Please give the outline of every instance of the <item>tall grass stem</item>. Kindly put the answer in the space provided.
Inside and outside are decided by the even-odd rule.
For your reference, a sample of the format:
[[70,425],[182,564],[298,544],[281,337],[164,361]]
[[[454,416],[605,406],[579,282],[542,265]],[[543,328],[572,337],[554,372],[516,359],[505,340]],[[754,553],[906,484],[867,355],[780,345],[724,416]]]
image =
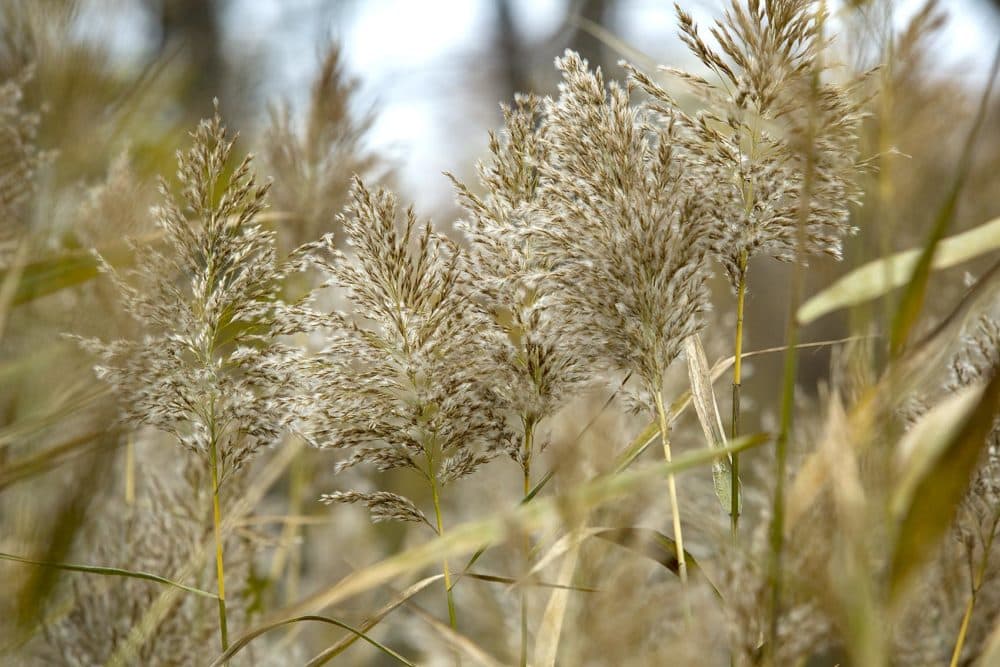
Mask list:
[[223,652],[229,649],[226,605],[222,530],[221,532],[222,517],[220,507],[219,494],[218,455],[217,440],[213,432],[211,439],[209,451],[210,459],[210,471],[212,488],[213,518],[216,553],[216,561],[218,592],[218,608],[221,644]]
[[[686,593],[687,587],[687,570],[678,502],[675,475],[671,472],[668,476],[668,488],[671,506],[673,528],[678,564],[678,575],[685,590],[685,608],[687,609]],[[671,462],[672,458],[666,412],[661,391],[657,391],[654,395],[659,423],[661,439],[663,445],[664,453],[667,462]]]
[[[524,498],[527,499],[531,491],[531,465],[533,450],[533,441],[534,421],[530,419],[524,419],[524,441],[523,492]],[[528,643],[529,639],[528,624],[528,603],[526,587],[522,587],[520,595],[521,626],[520,667],[528,667]],[[530,537],[526,533],[523,546],[526,571],[530,571],[530,563],[532,546]]]
[[[742,355],[743,343],[745,298],[747,286],[746,278],[748,258],[747,253],[742,254],[740,264],[740,274],[737,293],[737,304],[734,355],[732,395],[731,438],[735,440],[740,434],[742,368]],[[738,545],[739,539],[740,491],[739,484],[739,454],[734,454],[731,458],[731,489],[730,508],[732,541],[734,546]]]
[[[452,629],[457,629],[457,616],[453,598],[450,569],[447,558],[442,562],[442,568],[449,619],[449,623]],[[431,475],[432,497],[436,522],[436,526],[439,536],[443,536],[444,532],[437,481],[434,475]]]

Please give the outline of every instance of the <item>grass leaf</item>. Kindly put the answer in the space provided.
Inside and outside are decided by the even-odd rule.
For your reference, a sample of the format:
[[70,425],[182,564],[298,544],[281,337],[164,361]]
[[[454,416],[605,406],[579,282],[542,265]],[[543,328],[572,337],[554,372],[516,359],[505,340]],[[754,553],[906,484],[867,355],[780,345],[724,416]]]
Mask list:
[[483,649],[465,635],[453,629],[419,606],[411,602],[408,606],[412,609],[436,632],[448,643],[454,648],[464,653],[476,662],[486,667],[503,667],[503,663],[496,660]]
[[[691,394],[698,418],[704,432],[707,444],[711,447],[725,448],[727,441],[713,388],[713,377],[699,336],[696,334],[685,339],[685,351],[687,359]],[[715,462],[712,467],[714,490],[724,512],[730,513],[733,507],[732,503],[733,475],[731,458],[725,457]],[[737,496],[740,495],[740,483],[737,479]],[[741,499],[737,497],[737,509],[741,508]]]
[[486,582],[495,583],[503,583],[511,586],[522,585],[533,587],[560,589],[581,592],[586,592],[590,593],[599,592],[599,589],[592,587],[565,585],[555,583],[540,581],[530,581],[520,582],[519,580],[509,577],[472,572],[467,572],[465,576]]
[[187,592],[217,600],[216,594],[192,587],[155,574],[118,568],[70,563],[52,562],[25,558],[11,554],[0,552],[0,560],[3,560],[42,567],[108,576],[116,576],[140,579],[172,586]]
[[1000,63],[1000,46],[995,55],[986,87],[981,97],[979,108],[963,149],[955,175],[945,200],[935,220],[926,243],[909,278],[907,287],[893,319],[891,331],[890,351],[894,358],[900,355],[923,308],[933,261],[938,247],[953,219],[957,208],[959,197],[970,172],[972,157],[979,133],[987,114],[990,99]]
[[[552,592],[539,625],[533,654],[535,658],[534,664],[540,667],[555,667],[559,643],[569,597],[569,591],[565,589],[559,589]],[[580,544],[578,540],[566,553],[557,576],[557,582],[563,586],[568,586],[573,578],[578,562]]]
[[298,622],[318,622],[336,626],[346,630],[369,643],[388,656],[405,665],[415,667],[415,663],[408,660],[392,649],[382,644],[365,633],[337,619],[316,615],[306,615],[298,617],[287,619],[255,628],[252,632],[246,633],[233,643],[227,651],[211,663],[211,667],[218,667],[225,664],[255,638],[277,628]]
[[893,493],[891,508],[895,515],[901,516],[912,501],[914,493],[922,480],[931,473],[943,454],[945,449],[955,438],[982,397],[984,386],[980,384],[973,384],[948,397],[928,410],[904,435],[897,448],[900,467],[903,471]]
[[[359,629],[359,633],[368,633],[387,616],[429,585],[443,579],[443,574],[438,574],[420,580],[395,597],[363,622]],[[352,633],[345,637],[337,643],[318,654],[307,663],[305,667],[319,667],[343,652],[362,636],[357,633]]]
[[[906,284],[916,267],[922,251],[918,249],[912,249],[869,262],[850,272],[819,293],[807,300],[798,310],[797,318],[803,326],[827,314],[877,298]],[[942,240],[937,247],[931,266],[933,270],[949,268],[1000,249],[1000,217],[972,229]]]
[[[675,543],[673,539],[656,530],[642,527],[626,527],[624,528],[609,528],[597,529],[593,534],[595,536],[623,547],[635,553],[650,559],[664,567],[675,575],[680,575]],[[721,593],[700,567],[695,558],[685,549],[685,559],[689,576],[703,578],[711,587],[718,598],[722,599]]]
[[[1000,373],[994,367],[993,375],[974,408],[955,434],[942,445],[935,445],[932,460],[920,464],[924,472],[915,482],[897,490],[906,493],[906,503],[902,510],[902,516],[892,560],[890,587],[890,599],[897,599],[918,569],[931,555],[953,520],[960,502],[967,490],[971,474],[978,461],[1000,410]],[[956,418],[960,415],[950,414]]]
[[562,516],[567,503],[574,504],[582,510],[592,509],[640,489],[653,482],[660,482],[670,473],[676,474],[710,464],[720,456],[760,446],[769,440],[768,436],[760,434],[741,438],[722,450],[704,449],[677,456],[671,464],[664,462],[633,471],[602,477],[574,489],[564,497],[557,498],[547,497],[486,519],[462,524],[449,530],[447,534],[401,552],[350,574],[331,586],[321,590],[274,614],[274,618],[293,617],[320,610],[391,580],[396,577],[437,563],[443,559],[474,551],[484,543],[496,543],[512,535],[543,526],[548,522],[557,521]]

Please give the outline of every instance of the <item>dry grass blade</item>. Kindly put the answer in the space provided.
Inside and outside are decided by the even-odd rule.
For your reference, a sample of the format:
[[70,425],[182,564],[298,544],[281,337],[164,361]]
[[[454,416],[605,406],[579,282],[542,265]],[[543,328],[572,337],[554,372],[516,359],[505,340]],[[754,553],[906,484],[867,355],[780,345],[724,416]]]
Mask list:
[[[699,335],[694,335],[685,339],[685,348],[692,399],[708,445],[712,447],[726,447],[727,441],[713,388],[713,379]],[[733,505],[733,472],[731,459],[727,457],[713,464],[713,479],[715,492],[724,512],[731,512]],[[736,507],[738,513],[742,505],[740,495],[740,483],[737,479],[735,487],[737,491]]]
[[[621,384],[605,401],[600,409],[579,432],[573,442],[578,443],[610,406],[628,381],[632,374],[626,374]],[[529,502],[535,498],[555,476],[558,467],[557,463],[548,470],[520,501],[522,505]],[[462,570],[452,582],[452,589],[465,572],[469,571],[471,568],[488,549],[490,545],[484,545],[473,554]]]
[[992,667],[1000,663],[1000,619],[998,619],[996,624],[986,643],[986,646],[979,660],[975,664],[979,667]]
[[[85,464],[72,491],[61,499],[61,504],[50,524],[41,561],[56,563],[64,561],[69,554],[77,534],[84,522],[88,509],[88,500],[94,496],[102,485],[111,464],[107,457],[93,456]],[[26,582],[19,592],[18,617],[20,628],[25,629],[37,617],[56,585],[58,568],[38,568],[28,576]],[[104,437],[114,438],[113,434]]]
[[599,529],[587,528],[580,528],[571,531],[557,540],[548,549],[543,556],[538,559],[519,583],[523,583],[533,576],[570,552],[578,548],[580,544],[590,537],[596,534]]
[[[956,342],[964,324],[1000,286],[1000,261],[978,280],[952,312],[921,340],[909,348],[902,357],[893,362],[875,386],[871,387],[851,408],[847,416],[852,434],[870,433],[875,427],[881,415],[893,412],[907,396],[924,385],[928,377],[939,369],[942,362]],[[814,452],[801,465],[789,493],[787,524],[789,531],[819,496],[830,480],[828,467],[821,452]]]
[[[569,590],[560,589],[552,592],[544,612],[538,631],[534,650],[535,664],[541,667],[555,667],[559,643],[569,597]],[[579,554],[579,542],[566,553],[560,568],[557,580],[560,585],[568,586],[573,577],[577,566]]]
[[19,243],[11,266],[5,273],[0,283],[0,340],[2,340],[6,329],[7,318],[11,307],[16,297],[17,289],[20,283],[27,259],[29,245],[27,239],[23,239]]
[[108,395],[110,391],[103,386],[96,389],[89,388],[73,388],[64,395],[59,397],[52,409],[36,416],[28,416],[9,424],[0,430],[0,449],[19,441],[26,436],[58,423],[74,413]]
[[929,559],[954,518],[958,505],[969,484],[971,474],[980,457],[1000,410],[1000,368],[994,366],[991,379],[974,408],[959,430],[943,446],[935,447],[937,454],[909,493],[911,500],[905,508],[892,557],[892,572],[889,592],[892,600],[898,599],[922,564]]
[[474,579],[486,582],[506,584],[510,586],[522,585],[532,587],[562,589],[570,591],[594,593],[600,590],[593,587],[567,585],[541,581],[530,581],[522,582],[515,578],[472,572],[468,572],[464,575]]
[[623,57],[634,63],[641,63],[643,68],[649,71],[655,71],[658,65],[655,59],[632,46],[599,24],[576,13],[569,17],[569,22],[590,35]]
[[[414,584],[398,595],[363,622],[359,630],[364,633],[369,632],[387,616],[425,588],[443,578],[443,574],[437,574],[423,579]],[[343,652],[360,638],[358,634],[352,634],[345,637],[337,643],[317,655],[307,663],[305,667],[319,667]]]
[[358,638],[364,640],[388,656],[405,665],[415,667],[414,663],[405,658],[395,651],[372,638],[363,631],[356,629],[350,625],[334,618],[315,615],[307,615],[289,619],[256,628],[253,632],[247,633],[234,642],[226,652],[211,663],[211,667],[219,667],[225,664],[254,639],[270,631],[290,624],[302,622],[318,622],[336,626],[350,632]]
[[[918,249],[912,249],[870,262],[852,271],[806,301],[797,312],[797,318],[801,324],[808,324],[827,314],[880,297],[892,290],[905,285],[915,269],[922,251]],[[943,239],[938,246],[933,258],[931,268],[935,270],[950,268],[1000,248],[1000,217],[965,232]]]
[[877,395],[882,400],[891,404],[916,389],[922,387],[928,376],[936,370],[948,355],[958,340],[961,331],[971,317],[987,305],[1000,287],[1000,260],[979,278],[949,315],[922,339],[911,346],[899,361],[891,366],[881,383],[888,391]]
[[208,598],[217,599],[217,596],[213,593],[189,586],[155,574],[118,568],[69,563],[50,562],[20,557],[15,555],[0,552],[0,560],[4,560],[14,562],[48,568],[108,576],[114,576],[141,579],[172,586],[184,591]]
[[909,283],[893,319],[890,343],[890,350],[893,356],[898,356],[906,344],[910,334],[923,309],[932,263],[938,247],[955,215],[960,194],[968,177],[971,167],[972,157],[979,133],[987,114],[995,80],[1000,69],[1000,45],[998,45],[991,68],[987,85],[982,95],[976,117],[965,144],[953,182],[931,230],[930,236],[910,277]]
[[932,472],[948,445],[953,442],[958,433],[967,422],[983,395],[984,385],[977,383],[966,387],[934,406],[910,427],[899,443],[896,451],[899,468],[903,471],[893,493],[891,508],[894,514],[901,517],[913,500],[913,495],[923,479]]
[[[657,439],[659,432],[658,425],[652,421],[618,456],[614,468],[615,472],[622,472],[627,468]],[[692,392],[688,390],[682,393],[669,407],[668,424],[672,424],[692,402]],[[711,368],[710,379],[713,384],[729,370],[735,362],[735,356],[730,356],[716,362]],[[864,337],[853,336],[845,338],[798,344],[796,348],[800,350],[842,344],[863,339]],[[788,346],[778,346],[742,353],[743,359],[785,351]]]
[[[675,575],[679,574],[679,565],[676,555],[676,546],[674,540],[660,532],[652,529],[640,527],[627,527],[625,528],[612,528],[594,529],[593,535],[623,547],[658,563]],[[718,598],[722,600],[722,595],[714,583],[710,580],[690,553],[685,550],[685,558],[689,576],[696,578],[701,577],[709,584]]]
[[449,644],[455,649],[466,655],[477,663],[486,667],[503,667],[503,663],[499,662],[466,636],[438,620],[434,615],[414,603],[410,602],[408,606]]
[[39,475],[97,449],[107,452],[118,447],[120,443],[116,438],[102,441],[101,436],[107,434],[106,428],[88,432],[55,446],[49,447],[35,454],[5,464],[0,474],[0,491],[14,484]]

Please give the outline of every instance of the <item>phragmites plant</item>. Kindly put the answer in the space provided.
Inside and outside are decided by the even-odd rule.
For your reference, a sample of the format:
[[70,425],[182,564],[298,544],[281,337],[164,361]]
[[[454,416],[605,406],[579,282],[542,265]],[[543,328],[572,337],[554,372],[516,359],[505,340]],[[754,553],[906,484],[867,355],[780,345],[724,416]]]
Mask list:
[[[541,277],[548,273],[551,264],[534,246],[531,232],[548,221],[542,202],[544,194],[540,176],[550,157],[549,127],[541,99],[533,95],[518,95],[512,107],[503,106],[505,124],[502,135],[490,133],[491,162],[477,164],[482,197],[452,176],[467,218],[459,223],[469,243],[465,270],[470,299],[484,310],[488,324],[481,334],[489,339],[486,348],[493,358],[493,382],[500,409],[514,416],[520,428],[519,446],[510,448],[510,454],[521,465],[523,498],[529,498],[532,490],[532,463],[536,455],[536,433],[542,423],[552,417],[593,377],[594,351],[569,342],[587,339],[585,318],[559,316],[551,303],[561,297],[557,290],[548,289]],[[521,591],[521,665],[527,665],[529,628],[527,591]],[[526,557],[530,558],[530,540],[525,540]]]
[[[827,255],[841,259],[844,236],[852,232],[849,207],[859,203],[858,168],[858,141],[865,100],[858,89],[861,79],[841,85],[824,59],[826,11],[824,4],[803,0],[731,0],[724,19],[716,21],[710,32],[717,43],[714,49],[700,34],[692,16],[676,5],[682,40],[711,74],[708,78],[667,67],[661,68],[687,85],[702,105],[694,116],[682,111],[671,94],[635,67],[630,68],[631,78],[654,99],[654,107],[672,123],[680,124],[679,141],[695,156],[706,177],[702,196],[711,199],[713,254],[723,266],[737,296],[731,437],[739,436],[745,303],[749,261],[759,254],[785,261],[804,260],[804,255]],[[738,493],[739,457],[735,454],[731,511],[733,539],[738,539]]]
[[[461,251],[427,224],[420,226],[412,209],[400,211],[395,196],[383,189],[369,191],[358,179],[353,186],[351,201],[340,218],[353,258],[334,248],[332,235],[314,245],[312,259],[329,277],[328,284],[342,289],[355,312],[332,312],[329,319],[335,328],[312,377],[316,399],[312,437],[318,446],[348,449],[350,456],[335,466],[338,472],[364,462],[381,471],[408,468],[425,480],[432,499],[434,523],[408,498],[391,492],[334,492],[322,496],[325,502],[364,503],[375,521],[395,520],[423,522],[440,535],[444,533],[440,492],[450,483],[472,473],[506,447],[507,432],[493,391],[487,382],[481,320],[468,308],[461,286]],[[443,567],[451,625],[457,624],[447,560]]]
[[[357,98],[379,80],[353,70],[358,40],[321,48],[311,91],[287,90],[286,104],[246,106],[227,98],[227,118],[247,120],[240,144],[262,150],[264,185],[216,113],[186,134],[216,91],[234,88],[227,23],[240,12],[190,12],[191,0],[154,2],[163,42],[150,50],[109,49],[99,2],[0,2],[0,164],[0,665],[425,665],[805,667],[1000,666],[1000,325],[997,320],[1000,134],[993,79],[1000,78],[1000,47],[987,83],[938,71],[931,43],[944,21],[943,3],[928,0],[904,26],[891,1],[731,0],[709,30],[698,29],[691,7],[671,9],[695,71],[655,66],[585,11],[576,27],[639,62],[610,67],[579,32],[541,76],[515,38],[524,17],[499,2],[497,44],[509,82],[480,162],[440,154],[457,201],[419,215],[433,185],[402,162],[397,184],[378,145],[389,126],[416,133],[414,120]],[[469,100],[495,82],[476,63],[476,85],[425,100],[456,138],[483,116]],[[269,45],[312,34],[314,8],[280,9],[284,39],[261,41],[259,64],[284,84]],[[398,20],[379,3],[360,3],[358,26]],[[744,315],[769,343],[744,353]],[[732,403],[716,400],[716,383],[732,372]],[[624,28],[634,18],[625,2],[614,12]],[[755,369],[743,391],[745,358]]]
[[[641,383],[643,404],[658,418],[666,460],[672,460],[662,380],[668,366],[681,353],[683,341],[702,327],[701,313],[708,308],[707,271],[709,217],[699,193],[700,183],[675,139],[676,124],[654,125],[646,114],[630,104],[627,91],[613,83],[607,91],[600,72],[590,72],[579,55],[569,52],[556,62],[563,75],[559,98],[548,103],[550,158],[542,169],[542,196],[549,218],[530,232],[547,264],[541,281],[559,294],[548,306],[561,317],[578,318],[588,323],[587,337],[563,343],[598,349],[608,365],[619,372],[635,374]],[[680,577],[687,580],[675,479],[669,475],[669,491]]]
[[120,397],[123,420],[136,426],[147,425],[173,435],[180,446],[203,462],[209,471],[216,541],[220,632],[223,649],[228,647],[219,489],[263,447],[276,444],[304,405],[304,396],[294,389],[298,386],[297,351],[276,341],[275,336],[298,330],[292,308],[280,308],[276,301],[280,274],[276,262],[273,233],[264,230],[255,219],[266,204],[267,186],[257,185],[248,156],[230,174],[228,165],[235,139],[229,139],[218,115],[200,123],[193,135],[193,146],[178,157],[181,198],[174,197],[165,181],[159,185],[164,203],[153,211],[167,247],[133,247],[137,265],[123,277],[105,261],[101,265],[117,285],[127,311],[143,326],[143,339],[114,341],[82,340],[83,345],[102,359],[96,372]]
[[[934,659],[942,662],[950,656],[951,664],[961,664],[961,660],[983,653],[991,628],[986,619],[1000,619],[1000,549],[994,548],[1000,529],[1000,415],[988,433],[986,444],[959,509],[953,531],[956,544],[942,550],[942,559],[951,554],[958,562],[956,567],[940,567],[936,570],[945,581],[958,570],[962,603],[956,607],[961,610],[958,636],[947,654],[937,654]],[[981,316],[961,349],[952,360],[950,377],[944,388],[947,393],[954,394],[975,385],[988,382],[1000,367],[1000,322],[994,314]],[[954,620],[956,615],[949,616],[941,611],[935,620]]]

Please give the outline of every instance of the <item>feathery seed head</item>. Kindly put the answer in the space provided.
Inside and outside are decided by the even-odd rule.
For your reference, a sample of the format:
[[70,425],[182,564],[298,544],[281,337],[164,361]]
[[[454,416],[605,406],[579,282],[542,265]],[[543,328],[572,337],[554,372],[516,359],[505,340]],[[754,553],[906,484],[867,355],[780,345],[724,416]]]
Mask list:
[[484,331],[495,368],[494,383],[508,410],[521,418],[525,425],[532,425],[554,413],[590,376],[588,362],[570,341],[582,336],[580,319],[553,316],[546,303],[560,298],[537,279],[549,270],[544,257],[535,250],[529,229],[544,222],[540,182],[541,170],[549,158],[548,125],[543,116],[542,100],[532,95],[518,95],[513,107],[504,107],[504,132],[490,135],[491,162],[478,164],[482,196],[475,195],[470,188],[453,178],[467,218],[459,223],[469,243],[463,268],[466,285],[473,303],[483,308],[489,325]]
[[233,144],[217,116],[201,122],[193,134],[193,147],[178,155],[180,195],[175,197],[164,181],[160,185],[163,203],[153,211],[166,245],[133,246],[137,265],[123,277],[100,257],[101,267],[116,283],[126,308],[143,328],[143,339],[130,341],[82,341],[83,345],[102,359],[97,372],[120,396],[124,418],[134,424],[147,424],[175,435],[185,448],[205,456],[213,439],[218,447],[224,476],[238,468],[261,447],[276,442],[306,399],[296,397],[298,352],[275,341],[275,335],[293,329],[275,301],[282,272],[276,264],[273,236],[254,220],[266,203],[267,185],[257,185],[248,157],[230,174],[226,171]]
[[795,260],[799,220],[804,220],[807,254],[841,257],[843,237],[855,230],[849,225],[849,207],[860,199],[860,189],[854,180],[859,171],[858,142],[864,100],[857,90],[858,80],[845,85],[825,81],[830,71],[822,59],[824,13],[808,0],[775,0],[761,3],[732,0],[723,20],[716,21],[711,31],[718,48],[712,48],[700,35],[692,17],[677,6],[682,41],[718,79],[717,83],[665,67],[687,85],[705,106],[694,118],[684,113],[666,91],[637,69],[630,66],[631,80],[651,96],[663,123],[680,123],[679,140],[692,152],[705,176],[703,196],[711,200],[715,212],[712,227],[713,251],[736,287],[750,257],[763,253],[783,261]]
[[[333,315],[341,323],[314,373],[318,396],[312,438],[319,446],[352,449],[352,454],[337,470],[361,463],[373,464],[377,469],[411,468],[438,486],[470,473],[504,447],[506,436],[486,372],[481,322],[461,288],[461,251],[427,224],[420,226],[412,209],[400,213],[395,196],[382,189],[372,192],[356,179],[349,204],[340,219],[354,257],[350,259],[327,240],[324,250],[334,261],[325,260],[317,247],[317,263],[330,274],[330,284],[343,289],[357,313]],[[414,517],[415,506],[407,500],[383,495],[354,492],[327,495],[327,501],[366,503],[376,519]]]
[[708,212],[696,173],[678,144],[676,124],[653,125],[645,109],[630,106],[627,91],[612,83],[607,93],[600,72],[590,72],[580,56],[570,52],[556,62],[563,75],[559,97],[546,103],[551,159],[543,168],[542,187],[548,218],[533,231],[539,251],[550,269],[540,282],[559,294],[552,305],[560,317],[579,319],[588,325],[587,337],[576,344],[599,349],[617,370],[637,373],[647,389],[658,391],[666,368],[680,352],[683,339],[701,329],[700,313],[709,308],[707,286]]

